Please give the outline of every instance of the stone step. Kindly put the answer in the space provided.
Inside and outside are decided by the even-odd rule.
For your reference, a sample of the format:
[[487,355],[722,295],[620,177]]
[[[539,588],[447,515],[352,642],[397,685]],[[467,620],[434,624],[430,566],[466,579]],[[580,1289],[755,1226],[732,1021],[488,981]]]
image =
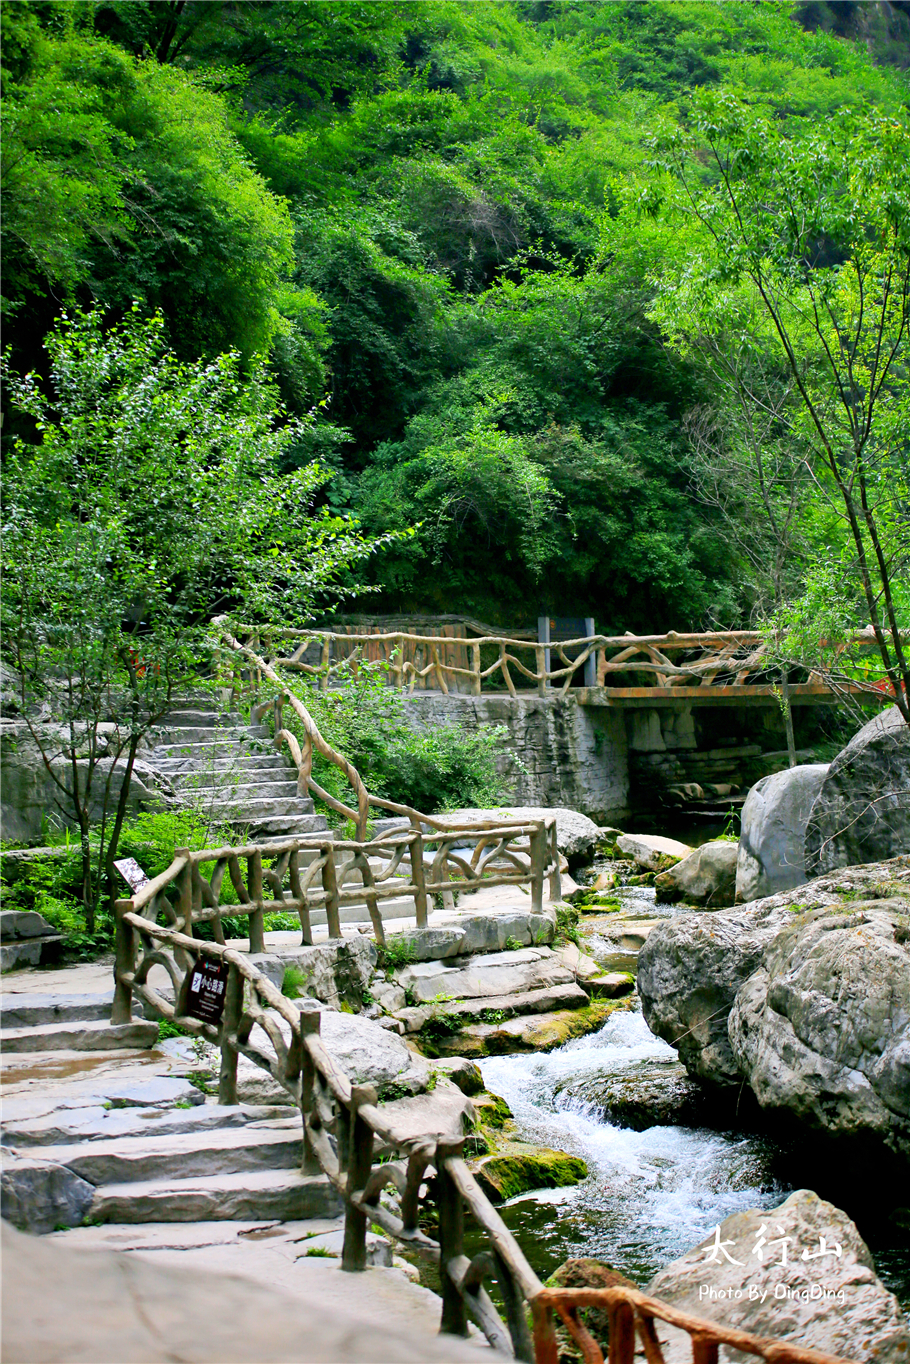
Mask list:
[[154,766],[173,781],[182,776],[194,776],[213,773],[217,778],[218,774],[242,773],[255,781],[257,773],[294,773],[295,770],[286,757],[279,753],[270,754],[257,752],[219,758],[202,766],[194,765],[189,757],[155,757]]
[[341,1198],[324,1176],[305,1176],[296,1171],[285,1169],[254,1171],[200,1178],[151,1180],[98,1187],[88,1213],[89,1220],[135,1224],[143,1222],[249,1221],[271,1220],[294,1221],[336,1216],[341,1210]]
[[91,1107],[59,1110],[41,1116],[4,1122],[0,1143],[23,1149],[65,1146],[75,1142],[90,1143],[126,1138],[154,1139],[179,1133],[204,1134],[224,1129],[245,1128],[249,1124],[286,1116],[287,1108],[246,1105],[227,1106],[202,1102],[203,1095],[197,1090],[199,1105],[190,1108],[164,1107]]
[[251,735],[249,728],[244,726],[229,726],[215,728],[202,725],[190,726],[160,727],[155,736],[156,742],[155,747],[164,749],[181,748],[193,746],[197,747],[230,746],[242,744],[263,743],[263,738]]
[[282,800],[291,799],[311,802],[310,797],[297,796],[297,781],[292,779],[265,781],[253,783],[234,784],[229,782],[212,782],[207,779],[205,781],[181,784],[178,790],[184,795],[206,799],[218,795],[223,803],[241,804],[251,800]]
[[0,944],[0,969],[4,972],[32,966],[46,965],[58,960],[65,937],[56,933],[30,939],[16,940]]
[[63,1166],[95,1186],[173,1179],[181,1180],[238,1174],[263,1170],[296,1170],[301,1160],[302,1129],[299,1116],[284,1120],[274,1128],[231,1128],[205,1132],[193,1131],[138,1139],[129,1137],[42,1148],[41,1158]]
[[[240,802],[250,798],[267,799],[283,799],[289,795],[297,796],[297,782],[295,773],[277,770],[273,772],[266,772],[261,776],[247,780],[247,773],[243,772],[244,782],[233,780],[218,780],[218,773],[204,772],[188,772],[183,782],[175,782],[176,789],[185,797],[220,795],[224,799],[236,799]],[[299,797],[305,801],[309,797]]]
[[315,814],[302,814],[294,816],[258,819],[250,829],[250,836],[256,839],[261,837],[270,838],[276,841],[285,837],[290,838],[325,834],[329,839],[333,836],[324,816]]
[[279,798],[253,798],[245,800],[228,800],[208,801],[203,804],[207,814],[216,819],[225,819],[234,822],[252,823],[287,816],[307,815],[312,813],[312,802],[294,795],[289,797]]
[[243,718],[239,713],[201,706],[188,705],[170,710],[157,728],[170,730],[175,728],[227,726],[233,728],[241,727],[244,723]]
[[138,1020],[128,1024],[113,1025],[104,1021],[74,1021],[11,1029],[3,1032],[2,1043],[4,1053],[15,1054],[61,1050],[74,1051],[92,1051],[131,1048],[145,1049],[154,1046],[158,1039],[158,1023]]
[[6,994],[0,997],[0,1028],[25,1029],[51,1024],[109,1020],[113,999],[113,989],[105,993],[64,995]]

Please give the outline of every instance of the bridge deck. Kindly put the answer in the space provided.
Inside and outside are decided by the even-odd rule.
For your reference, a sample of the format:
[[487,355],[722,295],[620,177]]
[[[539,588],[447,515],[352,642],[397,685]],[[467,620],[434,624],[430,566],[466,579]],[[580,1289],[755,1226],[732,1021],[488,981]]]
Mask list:
[[[715,685],[659,687],[661,686],[572,688],[568,694],[584,706],[625,708],[680,707],[689,705],[712,706],[779,706],[780,692],[771,686],[742,684]],[[791,705],[836,705],[846,693],[863,704],[874,706],[891,704],[891,699],[886,693],[872,693],[858,686],[842,687],[837,693],[823,684],[804,683],[789,685],[788,696]]]

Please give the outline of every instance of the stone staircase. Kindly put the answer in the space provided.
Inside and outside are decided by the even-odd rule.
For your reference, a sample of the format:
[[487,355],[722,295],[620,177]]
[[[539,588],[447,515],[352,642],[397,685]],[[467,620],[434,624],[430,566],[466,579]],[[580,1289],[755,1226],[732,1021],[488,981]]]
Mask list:
[[[301,1115],[292,1107],[242,1104],[222,1106],[198,1089],[188,1065],[177,1075],[171,1058],[161,1054],[160,1075],[150,1056],[133,1052],[99,1065],[98,1080],[44,1089],[45,1102],[36,1102],[36,1076],[30,1072],[26,1092],[5,1099],[1,1149],[4,1216],[39,1231],[96,1222],[122,1224],[265,1220],[294,1221],[336,1217],[341,1210],[337,1193],[323,1176],[301,1175]],[[75,1065],[74,1076],[82,1074],[72,1052],[119,1046],[109,1022],[109,993],[51,998],[34,995],[4,998],[1,1039],[7,1081],[14,1090],[21,1065],[17,1052],[38,1052],[49,1077]],[[157,1035],[157,1024],[134,1021],[132,1048],[150,1048]]]
[[265,727],[245,725],[239,716],[218,710],[210,698],[190,698],[178,702],[159,728],[147,761],[169,779],[182,802],[213,822],[241,827],[251,840],[259,841],[329,832],[324,817],[315,813],[312,799],[297,795],[297,773],[287,757],[275,749]]

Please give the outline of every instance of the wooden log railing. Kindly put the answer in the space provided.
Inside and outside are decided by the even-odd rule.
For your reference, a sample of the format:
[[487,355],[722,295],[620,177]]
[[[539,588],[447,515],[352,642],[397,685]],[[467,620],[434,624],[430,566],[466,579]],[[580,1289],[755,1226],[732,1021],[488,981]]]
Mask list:
[[[558,1364],[554,1314],[564,1323],[586,1364],[604,1364],[600,1347],[577,1317],[579,1308],[598,1305],[610,1318],[609,1364],[634,1364],[637,1336],[648,1364],[665,1364],[653,1322],[664,1321],[690,1334],[694,1364],[716,1364],[722,1343],[776,1364],[845,1364],[831,1357],[784,1342],[762,1339],[687,1315],[631,1289],[545,1289],[516,1241],[479,1186],[464,1158],[464,1141],[452,1134],[407,1132],[396,1123],[395,1106],[382,1104],[374,1086],[353,1084],[322,1042],[319,1012],[300,1012],[241,950],[194,936],[194,925],[208,921],[216,928],[218,891],[226,869],[243,904],[226,908],[250,916],[250,949],[261,947],[261,919],[268,907],[262,887],[280,873],[263,863],[263,853],[290,867],[299,844],[178,853],[171,867],[130,899],[117,902],[116,987],[113,1022],[129,1021],[133,993],[138,993],[160,1015],[220,1047],[219,1103],[236,1104],[238,1061],[241,1054],[269,1073],[291,1096],[302,1117],[301,1173],[326,1176],[341,1198],[345,1217],[342,1269],[365,1270],[367,1229],[375,1224],[408,1251],[437,1264],[442,1290],[441,1330],[463,1336],[472,1321],[501,1354],[537,1364]],[[224,1009],[218,1024],[188,1015],[189,981],[200,958],[217,960],[227,968]],[[489,1248],[469,1259],[463,1245],[467,1209],[484,1235]],[[147,983],[150,970],[163,967],[175,992],[173,1004]],[[494,1277],[506,1312],[504,1321],[483,1281]],[[216,863],[207,883],[199,875],[200,858]],[[407,834],[407,845],[416,857],[416,835]],[[166,927],[154,921],[162,910],[171,921]],[[437,1234],[429,1235],[430,1213],[435,1215]],[[243,883],[240,860],[247,862],[248,880]],[[322,848],[308,870],[322,861]]]
[[[594,635],[545,644],[503,635],[457,638],[396,631],[365,633],[244,626],[229,642],[232,649],[258,659],[244,680],[236,665],[229,685],[236,696],[247,685],[256,690],[262,679],[265,660],[286,675],[295,673],[315,678],[322,689],[345,682],[363,666],[383,666],[389,685],[412,692],[417,685],[435,685],[442,693],[465,688],[474,696],[494,686],[514,697],[531,694],[566,696],[592,655],[596,661],[596,685],[620,696],[634,684],[636,696],[643,687],[674,691],[680,700],[696,692],[704,700],[704,689],[761,687],[769,692],[780,688],[781,661],[772,657],[765,634],[749,630],[614,636]],[[796,687],[793,696],[825,691],[873,696],[887,689],[887,682],[876,675],[877,657],[875,634],[869,628],[840,643],[834,654],[851,665],[842,673],[837,662]],[[869,669],[857,671],[857,660],[868,655]],[[495,656],[482,667],[482,650]],[[547,658],[556,655],[558,666],[547,667]]]
[[[617,674],[637,674],[658,686],[743,684],[748,677],[762,670],[765,639],[758,631],[742,631],[610,636],[596,635],[546,644],[505,636],[484,636],[467,640],[398,631],[360,634],[319,630],[242,627],[230,642],[230,647],[260,656],[250,675],[254,686],[262,679],[264,660],[286,673],[297,673],[316,678],[323,689],[344,679],[361,666],[383,663],[390,685],[411,690],[432,678],[441,692],[466,682],[470,694],[477,695],[498,676],[511,696],[518,694],[512,669],[543,697],[556,685],[564,697],[592,654],[596,657],[597,686],[603,686]],[[493,661],[481,666],[482,649],[495,654]],[[546,667],[547,655],[557,655],[557,666]],[[683,655],[675,663],[669,654]]]
[[[413,900],[416,928],[427,927],[430,898],[451,904],[454,894],[502,886],[528,887],[531,914],[543,914],[545,889],[551,902],[560,900],[560,863],[554,819],[529,822],[503,822],[425,831],[421,827],[395,831],[366,843],[315,836],[196,851],[178,849],[169,868],[120,905],[154,924],[162,915],[169,925],[192,937],[194,925],[209,924],[215,943],[225,945],[222,918],[247,918],[251,952],[263,952],[266,914],[297,914],[304,946],[313,944],[313,913],[324,913],[329,938],[341,938],[341,910],[348,905],[366,906],[378,945],[386,945],[381,906],[385,900]],[[162,961],[136,962],[134,941],[126,934],[122,951],[118,938],[114,1022],[129,1021],[133,990],[168,1017],[166,1003],[147,983],[148,968]]]

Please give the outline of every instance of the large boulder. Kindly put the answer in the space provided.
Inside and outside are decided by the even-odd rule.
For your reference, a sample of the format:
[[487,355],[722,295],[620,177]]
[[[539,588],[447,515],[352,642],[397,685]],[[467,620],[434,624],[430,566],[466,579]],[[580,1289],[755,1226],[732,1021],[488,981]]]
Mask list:
[[645,1019],[651,1031],[676,1048],[691,1076],[725,1086],[740,1083],[740,1071],[729,1044],[727,1020],[739,987],[759,967],[765,949],[792,917],[789,907],[774,897],[757,907],[735,911],[686,914],[664,922],[650,932],[638,956],[637,986]]
[[659,872],[671,866],[692,852],[691,846],[676,840],[661,836],[637,834],[622,834],[616,841],[615,848],[618,855],[623,858],[632,860],[645,871]]
[[844,896],[854,899],[886,899],[910,893],[910,857],[901,857],[888,862],[850,868],[749,905],[726,911],[681,915],[660,923],[650,931],[638,957],[637,981],[644,1017],[652,1031],[675,1047],[691,1075],[723,1085],[741,1083],[740,1067],[729,1043],[728,1017],[738,990],[761,964],[765,951],[780,931],[793,921],[793,915],[840,905]]
[[601,835],[600,827],[585,815],[566,807],[541,807],[510,806],[491,809],[466,808],[447,812],[439,821],[452,828],[466,828],[485,823],[527,822],[555,818],[557,843],[560,852],[572,863],[579,863],[592,859]]
[[[775,1210],[754,1209],[730,1215],[691,1251],[659,1272],[645,1291],[679,1310],[727,1326],[865,1364],[904,1364],[910,1355],[910,1331],[896,1299],[878,1279],[871,1254],[850,1218],[809,1190],[797,1190]],[[688,1364],[693,1355],[689,1334],[657,1322],[667,1364]]]
[[798,886],[807,880],[804,851],[805,835],[810,812],[828,772],[828,764],[804,764],[764,777],[751,788],[744,804],[741,817],[741,831],[736,876],[736,902],[748,902]]
[[719,840],[701,845],[668,870],[655,878],[656,899],[659,903],[681,901],[698,906],[717,908],[732,905],[734,900],[737,870],[738,845],[735,841]]
[[787,1109],[814,1126],[836,1135],[872,1135],[910,1156],[910,886],[906,898],[845,903],[842,907],[800,915],[780,932],[766,950],[761,965],[740,988],[730,1014],[728,1031],[734,1059],[763,1107]]
[[810,877],[842,867],[887,859],[910,851],[910,729],[896,707],[891,707],[865,724],[832,762],[809,815],[805,838],[805,864]]

